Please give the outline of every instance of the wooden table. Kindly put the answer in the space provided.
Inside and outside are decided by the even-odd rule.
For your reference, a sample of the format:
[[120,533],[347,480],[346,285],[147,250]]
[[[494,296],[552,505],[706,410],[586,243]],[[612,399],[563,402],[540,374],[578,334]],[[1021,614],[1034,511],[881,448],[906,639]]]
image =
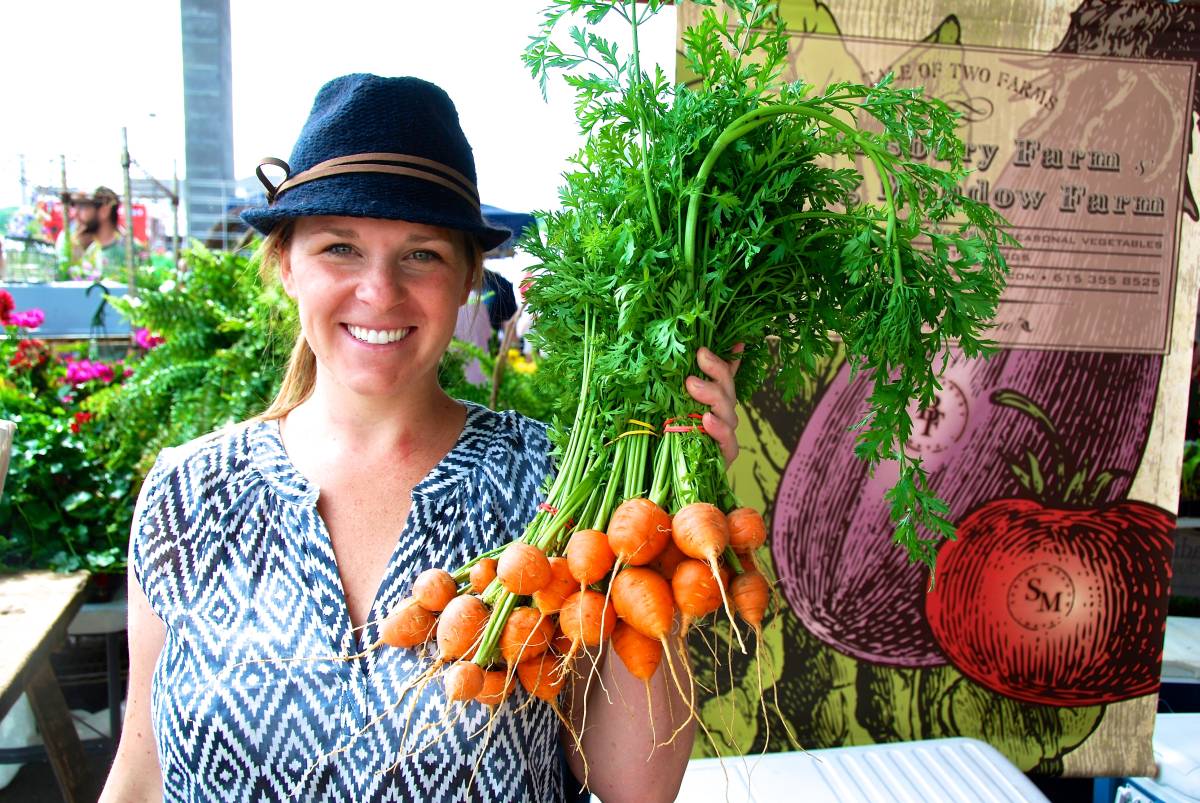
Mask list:
[[83,799],[89,787],[83,750],[60,687],[49,662],[50,653],[65,640],[67,629],[83,601],[87,573],[60,574],[51,572],[27,572],[13,575],[0,575],[0,681],[0,718],[5,715],[23,692],[27,694],[52,767],[64,800],[68,803]]

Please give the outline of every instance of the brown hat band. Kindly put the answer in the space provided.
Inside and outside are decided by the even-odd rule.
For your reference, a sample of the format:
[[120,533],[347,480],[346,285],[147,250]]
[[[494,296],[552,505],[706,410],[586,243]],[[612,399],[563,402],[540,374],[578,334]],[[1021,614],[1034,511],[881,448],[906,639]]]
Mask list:
[[262,160],[256,172],[267,191],[269,205],[285,191],[307,182],[326,177],[357,172],[380,173],[413,177],[429,181],[449,189],[464,198],[476,211],[481,207],[476,185],[460,172],[440,162],[410,155],[389,153],[367,153],[337,157],[322,162],[293,176],[289,175],[277,186],[271,184],[262,171],[263,165],[274,165],[290,173],[290,167],[281,160],[269,157]]

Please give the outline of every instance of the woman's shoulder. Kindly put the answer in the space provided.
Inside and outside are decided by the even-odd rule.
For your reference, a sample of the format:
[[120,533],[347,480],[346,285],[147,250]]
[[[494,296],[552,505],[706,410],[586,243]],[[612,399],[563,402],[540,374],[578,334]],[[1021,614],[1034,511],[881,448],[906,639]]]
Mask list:
[[249,479],[258,479],[262,472],[258,464],[263,462],[263,454],[270,451],[270,435],[274,422],[252,420],[226,426],[180,445],[161,450],[146,477],[140,494],[139,507],[145,507],[158,497],[169,496],[177,507],[186,508],[200,499],[211,496],[213,491],[238,485]]
[[468,412],[465,436],[475,440],[473,451],[482,456],[485,464],[505,466],[526,465],[533,470],[541,470],[549,467],[551,447],[548,437],[546,424],[511,410],[497,411],[466,401]]
[[252,441],[258,430],[270,426],[270,422],[252,420],[225,426],[177,446],[165,448],[159,452],[155,464],[148,477],[183,471],[202,472],[207,474],[235,472],[249,463],[252,450]]

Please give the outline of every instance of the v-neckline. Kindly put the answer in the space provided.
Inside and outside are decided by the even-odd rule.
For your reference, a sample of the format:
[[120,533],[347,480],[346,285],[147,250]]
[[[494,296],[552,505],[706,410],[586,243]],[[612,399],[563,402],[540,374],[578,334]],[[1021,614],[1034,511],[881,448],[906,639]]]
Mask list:
[[[306,551],[314,550],[325,566],[339,603],[335,621],[329,621],[333,645],[339,650],[351,649],[357,653],[361,645],[373,643],[382,613],[379,609],[386,593],[392,587],[398,567],[398,557],[406,543],[417,506],[435,501],[450,491],[463,473],[461,465],[473,456],[467,444],[486,408],[465,400],[459,400],[466,408],[464,424],[453,445],[411,490],[409,508],[380,576],[364,624],[359,626],[357,639],[355,638],[346,595],[329,530],[317,506],[321,489],[301,473],[287,453],[278,419],[266,423],[274,458],[260,468],[268,480],[282,496],[301,506],[312,516],[314,524],[302,546]],[[309,577],[310,589],[319,578]]]

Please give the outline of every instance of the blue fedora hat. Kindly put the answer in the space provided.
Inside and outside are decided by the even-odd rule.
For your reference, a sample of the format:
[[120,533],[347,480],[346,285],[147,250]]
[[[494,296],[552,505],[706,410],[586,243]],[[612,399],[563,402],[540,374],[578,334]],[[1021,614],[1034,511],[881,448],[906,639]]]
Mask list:
[[[334,79],[321,88],[288,162],[273,158],[262,159],[256,173],[267,191],[267,205],[244,210],[242,220],[265,235],[280,221],[295,217],[324,215],[392,219],[439,226],[473,233],[485,251],[498,246],[510,236],[509,230],[490,225],[482,216],[472,150],[460,126],[456,110],[449,96],[434,84],[413,77],[387,78],[366,74],[351,74]],[[262,172],[265,165],[280,167],[287,177],[275,185]]]

